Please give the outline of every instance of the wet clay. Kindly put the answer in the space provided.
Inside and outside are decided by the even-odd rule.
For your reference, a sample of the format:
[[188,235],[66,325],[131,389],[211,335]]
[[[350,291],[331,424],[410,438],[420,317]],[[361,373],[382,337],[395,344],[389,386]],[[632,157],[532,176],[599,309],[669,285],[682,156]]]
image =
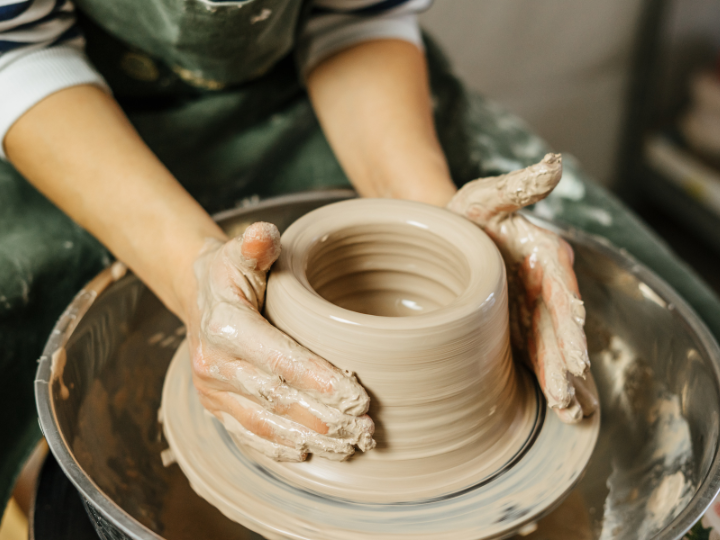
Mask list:
[[273,224],[256,222],[240,236],[226,243],[215,240],[208,241],[196,260],[194,267],[198,283],[199,333],[194,336],[200,339],[193,352],[194,380],[203,406],[219,420],[240,444],[282,461],[302,461],[310,454],[343,461],[355,453],[355,446],[367,451],[376,445],[372,437],[374,425],[367,413],[371,400],[357,380],[297,343],[270,323],[260,313],[265,296],[266,274],[280,253],[280,233]]
[[510,352],[506,277],[502,259],[495,245],[477,226],[444,210],[405,201],[361,199],[326,206],[299,219],[283,234],[281,255],[269,278],[265,313],[269,320],[292,338],[341,369],[354,373],[371,396],[370,415],[377,424],[374,437],[378,447],[341,464],[315,458],[305,463],[278,463],[258,454],[253,456],[262,465],[299,485],[336,497],[373,502],[395,502],[442,496],[499,473],[527,443],[537,416],[533,391],[514,368]]
[[[289,463],[267,457],[240,424],[228,416],[220,419],[233,440],[259,464],[280,477],[313,491],[349,500],[371,502],[400,502],[440,497],[490,479],[504,471],[531,441],[539,420],[536,391],[527,373],[517,371],[511,359],[505,267],[496,246],[479,227],[445,210],[404,201],[362,199],[326,206],[299,219],[282,235],[282,251],[268,282],[265,315],[276,327],[350,376],[354,373],[371,397],[369,414],[375,422],[376,447],[359,445],[365,451],[342,463],[321,458],[329,453],[315,451],[307,462]],[[299,394],[298,399],[313,399]]]
[[483,228],[499,246],[510,273],[510,290],[513,327],[512,336],[517,350],[526,352],[549,403],[565,422],[577,423],[598,409],[597,397],[590,393],[584,380],[590,367],[584,326],[586,314],[572,266],[574,256],[571,247],[557,235],[533,224],[516,210],[544,199],[562,179],[562,158],[560,154],[547,154],[539,163],[500,176],[479,179],[464,185],[448,204],[448,209],[466,217]]
[[402,201],[362,199],[326,206],[299,219],[282,235],[282,253],[268,281],[265,315],[293,339],[359,380],[370,396],[370,415],[376,423],[375,447],[338,463],[312,454],[305,463],[278,462],[254,450],[202,409],[193,386],[187,346],[180,346],[169,368],[163,392],[163,430],[177,460],[196,492],[228,516],[270,538],[354,539],[377,538],[486,538],[516,530],[529,518],[525,506],[549,508],[577,481],[593,449],[599,424],[597,416],[573,427],[562,424],[555,414],[546,415],[545,404],[528,371],[513,364],[510,352],[507,289],[504,263],[493,241],[474,224],[443,209]]

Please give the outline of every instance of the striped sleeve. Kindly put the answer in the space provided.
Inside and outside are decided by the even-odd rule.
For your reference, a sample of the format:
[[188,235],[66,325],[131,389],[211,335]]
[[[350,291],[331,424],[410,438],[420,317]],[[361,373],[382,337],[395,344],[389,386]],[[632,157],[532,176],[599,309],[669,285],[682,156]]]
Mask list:
[[90,65],[84,54],[84,40],[75,21],[74,8],[69,0],[0,0],[0,159],[5,159],[3,144],[7,131],[22,114],[44,98],[61,89],[80,84],[95,84],[106,88],[103,79]]
[[303,77],[323,59],[349,46],[368,40],[393,38],[411,42],[422,48],[422,40],[416,14],[429,8],[433,0],[314,0],[310,17],[301,34],[299,45],[299,59]]

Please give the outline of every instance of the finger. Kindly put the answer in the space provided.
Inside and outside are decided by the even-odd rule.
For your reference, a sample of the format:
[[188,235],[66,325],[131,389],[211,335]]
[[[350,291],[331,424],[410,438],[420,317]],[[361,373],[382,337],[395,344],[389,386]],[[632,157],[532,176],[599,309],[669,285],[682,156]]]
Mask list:
[[249,226],[245,231],[242,237],[242,243],[241,254],[244,260],[243,263],[253,268],[263,272],[268,271],[280,254],[280,235],[277,227],[273,224],[265,222],[256,222]]
[[553,409],[562,422],[569,424],[579,423],[583,418],[583,410],[578,398],[574,396],[568,406],[564,408],[553,408]]
[[547,154],[540,162],[529,167],[500,176],[480,179],[468,183],[454,196],[448,206],[451,211],[461,214],[483,227],[494,218],[502,217],[528,205],[533,204],[547,196],[562,178],[562,159],[560,154]]
[[576,377],[571,375],[570,380],[575,389],[577,399],[582,409],[583,416],[588,417],[595,413],[599,407],[599,400],[598,391],[593,378],[592,373],[588,371],[585,378]]
[[564,288],[556,279],[550,278],[545,281],[543,289],[543,300],[549,309],[561,353],[567,367],[572,374],[582,377],[590,366],[587,350],[587,342],[583,327],[585,316],[585,310],[582,301]]
[[558,408],[554,409],[562,421],[566,423],[578,423],[585,417],[589,417],[597,411],[599,407],[599,401],[597,389],[592,375],[589,371],[585,379],[569,375],[569,379],[575,390],[575,395],[567,408]]
[[237,393],[259,404],[272,413],[285,417],[323,435],[345,439],[358,446],[361,450],[366,451],[375,447],[375,442],[372,438],[374,431],[374,423],[367,414],[359,417],[345,414],[322,403],[313,397],[285,384],[279,376],[268,374],[258,369],[245,361],[216,359],[209,370],[201,366],[193,375],[203,378],[203,384],[215,390]]
[[233,303],[246,301],[258,310],[262,309],[266,285],[266,272],[275,261],[280,253],[280,233],[275,225],[263,222],[256,222],[248,227],[242,236],[226,242],[211,264],[209,280],[212,296]]
[[278,376],[290,386],[302,391],[326,405],[353,416],[362,416],[369,410],[369,397],[352,373],[341,371],[307,349],[273,326],[256,311],[252,309],[224,302],[215,306],[203,320],[202,325],[209,340],[217,346],[237,358],[243,359],[259,369]]
[[565,242],[561,240],[561,245],[552,253],[547,253],[542,288],[542,297],[550,312],[552,319],[560,350],[569,371],[574,375],[582,377],[589,367],[590,363],[587,351],[587,341],[584,330],[585,316],[585,307],[579,296],[576,279],[570,263],[570,257],[566,254],[570,249]]
[[546,306],[541,301],[536,309],[533,337],[530,341],[530,357],[537,374],[539,382],[549,404],[558,415],[561,420],[566,423],[577,423],[584,417],[592,415],[597,409],[599,405],[598,395],[591,372],[585,380],[568,373],[559,361],[561,356],[551,319]]
[[277,461],[292,462],[300,462],[306,460],[307,454],[294,448],[269,441],[255,434],[251,431],[247,429],[230,414],[223,412],[219,412],[216,416],[220,421],[238,446],[247,446]]
[[549,312],[545,305],[540,301],[534,312],[532,333],[529,343],[529,355],[539,383],[550,407],[563,409],[569,407],[574,396],[574,390],[569,380],[562,356],[560,352]]
[[586,338],[584,331],[585,311],[579,292],[576,276],[572,267],[573,253],[570,245],[554,233],[536,226],[523,217],[515,215],[504,221],[499,230],[494,229],[504,257],[512,261],[521,260],[520,275],[526,291],[526,302],[530,305],[535,305],[541,298],[549,309],[561,354],[569,371],[578,376],[583,376],[589,366]]
[[[311,453],[333,460],[343,461],[355,453],[354,445],[348,440],[328,437],[282,417],[272,414],[261,406],[236,394],[228,392],[212,392],[203,396],[203,405],[210,411],[227,413],[240,423],[245,429],[264,439],[282,446],[293,448],[302,454]],[[228,419],[220,417],[222,421]]]

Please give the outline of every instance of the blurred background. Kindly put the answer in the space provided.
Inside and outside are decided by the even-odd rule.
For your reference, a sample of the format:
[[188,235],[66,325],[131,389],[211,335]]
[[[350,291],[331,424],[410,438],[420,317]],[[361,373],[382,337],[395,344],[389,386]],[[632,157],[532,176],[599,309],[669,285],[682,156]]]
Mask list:
[[521,117],[557,151],[574,154],[597,181],[614,191],[659,233],[686,262],[695,268],[716,290],[720,291],[720,117],[720,0],[605,0],[596,3],[565,0],[438,0],[422,17],[423,26],[443,45],[457,72],[469,87],[493,99]]
[[557,149],[573,153],[596,179],[606,184],[613,182],[613,166],[621,124],[634,38],[641,6],[640,0],[604,0],[600,2],[580,2],[569,0],[436,0],[432,8],[423,15],[422,25],[441,42],[459,74],[468,86],[496,100],[520,116]]

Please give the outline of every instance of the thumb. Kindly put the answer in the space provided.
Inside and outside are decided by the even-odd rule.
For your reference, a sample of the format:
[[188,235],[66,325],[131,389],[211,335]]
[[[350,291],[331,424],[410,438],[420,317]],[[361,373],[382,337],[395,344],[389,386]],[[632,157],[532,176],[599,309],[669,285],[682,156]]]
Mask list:
[[263,272],[268,271],[279,255],[281,250],[280,237],[280,233],[275,225],[267,222],[257,222],[250,225],[245,231],[240,241],[240,250],[233,250],[236,256],[233,262],[248,269]]
[[547,154],[539,163],[501,176],[484,178],[469,182],[458,191],[448,205],[449,210],[466,217],[484,228],[493,218],[506,216],[528,205],[533,204],[546,197],[559,182],[562,176],[562,159],[560,154]]
[[215,294],[223,298],[234,300],[239,291],[259,311],[262,307],[266,284],[266,273],[278,257],[280,253],[280,235],[276,225],[264,222],[256,222],[249,226],[241,237],[237,237],[225,243],[217,260],[218,264],[214,265],[215,271],[212,275],[215,283],[220,284],[233,285],[228,287],[222,286],[214,287]]

